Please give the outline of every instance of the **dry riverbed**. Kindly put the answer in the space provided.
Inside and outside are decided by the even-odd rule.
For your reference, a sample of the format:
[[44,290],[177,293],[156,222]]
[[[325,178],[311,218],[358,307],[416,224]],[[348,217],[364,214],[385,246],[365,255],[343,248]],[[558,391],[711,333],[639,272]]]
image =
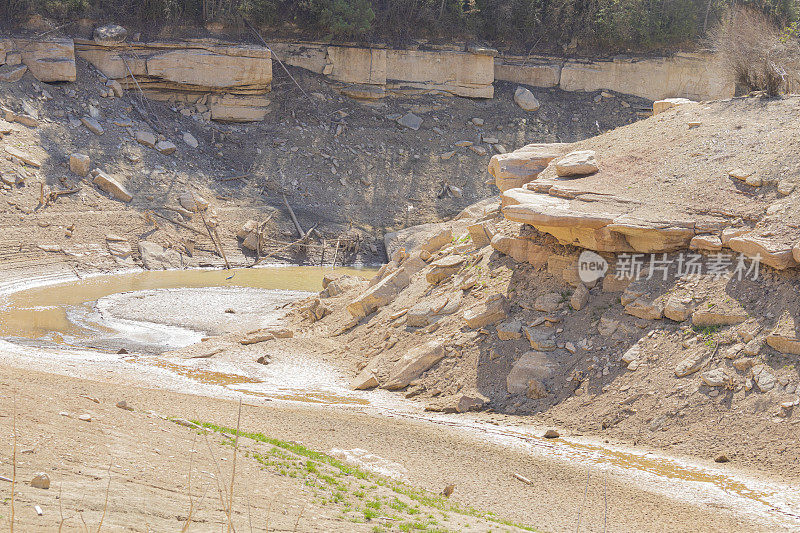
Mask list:
[[[0,349],[0,431],[10,436],[0,453],[0,474],[11,478],[16,464],[14,511],[18,530],[55,530],[63,518],[66,531],[103,523],[107,529],[148,530],[180,530],[191,515],[190,531],[217,530],[228,522],[227,503],[234,460],[232,439],[217,430],[237,426],[238,399],[243,399],[239,441],[231,518],[238,529],[317,531],[440,529],[458,531],[514,530],[519,525],[545,531],[575,530],[588,531],[740,530],[759,531],[789,530],[797,522],[789,515],[797,506],[791,487],[745,473],[668,459],[640,450],[624,450],[582,438],[542,440],[543,429],[506,426],[490,415],[432,415],[388,392],[348,392],[345,376],[325,360],[326,340],[269,342],[272,362],[265,366],[254,362],[266,349],[246,346],[214,357],[192,357],[226,336],[172,353],[138,356],[91,350],[5,344]],[[148,284],[133,310],[137,321],[146,321],[145,302],[169,311],[170,291],[157,291]],[[215,425],[208,435],[174,423],[172,417]],[[28,483],[39,470],[49,473],[51,489],[32,488]],[[5,496],[0,512],[7,521],[11,513],[10,483],[2,484]],[[208,325],[197,291],[190,313]],[[210,290],[208,302],[218,311],[220,290]],[[336,460],[361,457],[357,469]],[[449,500],[436,496],[449,485],[455,485]],[[115,406],[123,399],[134,411]]]

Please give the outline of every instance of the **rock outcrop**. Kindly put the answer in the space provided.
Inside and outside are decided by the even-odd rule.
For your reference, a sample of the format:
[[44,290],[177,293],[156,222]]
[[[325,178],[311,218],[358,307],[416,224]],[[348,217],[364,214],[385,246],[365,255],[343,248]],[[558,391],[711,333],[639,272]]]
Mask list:
[[[782,131],[776,121],[794,105],[787,100],[771,102],[760,107],[747,100],[734,107],[723,103],[675,105],[652,118],[573,145],[574,153],[560,160],[545,162],[538,149],[495,156],[488,167],[501,189],[502,212],[506,219],[530,225],[557,238],[559,242],[601,252],[662,253],[692,248],[712,252],[727,248],[777,269],[786,269],[800,264],[800,233],[793,229],[800,221],[800,212],[790,206],[795,202],[793,188],[784,187],[790,194],[776,197],[763,183],[775,184],[786,175],[776,161],[784,161],[782,144],[790,139],[773,139],[757,171],[760,186],[744,184],[729,175],[729,168],[747,168],[753,165],[742,152],[727,152],[713,157],[705,148],[736,132],[737,143],[759,142],[763,126]],[[702,128],[695,125],[739,120],[743,106],[752,116],[737,129]],[[590,152],[595,151],[602,164],[598,166]],[[751,192],[744,194],[739,190],[743,186]],[[652,141],[658,146],[644,145]]]
[[550,143],[548,144],[530,144],[512,152],[492,156],[489,164],[488,171],[495,179],[495,185],[502,191],[522,187],[526,184],[536,179],[552,160],[564,155],[568,152],[570,144],[562,143]]
[[[30,73],[38,80],[48,83],[62,81],[75,81],[77,77],[77,71],[75,65],[75,47],[71,39],[57,38],[32,39],[22,38],[0,39],[0,65],[6,65],[10,67],[25,65]],[[26,72],[15,69],[19,77]],[[12,78],[5,81],[14,81]]]
[[492,98],[494,93],[494,56],[483,50],[464,51],[444,50],[410,50],[354,47],[313,43],[274,42],[269,45],[285,63],[321,74],[340,84],[340,90],[351,97],[371,100],[393,94],[445,93],[474,98]]
[[202,101],[209,108],[211,120],[241,122],[262,120],[268,111],[269,100],[266,95],[271,89],[272,66],[270,51],[264,47],[207,41],[132,43],[104,40],[75,40],[76,53],[99,69],[103,74],[116,81],[125,89],[142,89],[147,97],[157,100],[194,104]]
[[[10,39],[0,39],[0,66],[16,67],[22,64],[38,80],[44,82],[76,82],[77,74],[73,39],[63,38],[45,38],[41,39],[27,38],[14,38]],[[17,68],[15,72],[20,76],[25,73]],[[5,81],[14,81],[12,78]]]

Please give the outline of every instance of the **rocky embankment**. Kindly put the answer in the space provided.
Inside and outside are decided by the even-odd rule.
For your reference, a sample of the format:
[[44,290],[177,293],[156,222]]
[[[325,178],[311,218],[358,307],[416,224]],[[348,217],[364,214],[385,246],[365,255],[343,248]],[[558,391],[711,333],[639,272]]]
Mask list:
[[673,107],[647,120],[576,144],[530,145],[513,153],[494,156],[489,167],[503,196],[477,204],[446,224],[421,226],[386,236],[386,246],[393,259],[369,281],[347,276],[329,278],[321,294],[298,305],[294,318],[303,335],[339,338],[341,356],[353,370],[353,388],[382,387],[420,399],[429,410],[458,412],[485,410],[501,413],[532,414],[580,431],[595,431],[726,461],[733,458],[765,469],[797,460],[797,452],[785,447],[787,437],[797,430],[798,383],[797,272],[792,251],[799,239],[792,218],[797,198],[792,179],[798,164],[790,131],[768,125],[786,124],[787,111],[797,106],[796,98],[778,100],[742,99],[704,104],[667,102],[656,106]]

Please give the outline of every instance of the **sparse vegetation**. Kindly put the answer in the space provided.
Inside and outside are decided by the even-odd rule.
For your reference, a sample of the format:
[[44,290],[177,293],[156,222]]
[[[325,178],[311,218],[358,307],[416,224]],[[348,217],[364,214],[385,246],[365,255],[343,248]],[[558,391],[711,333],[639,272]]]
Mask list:
[[783,30],[764,14],[751,8],[740,7],[731,11],[711,35],[712,46],[721,56],[727,70],[732,74],[740,88],[748,92],[760,91],[769,96],[776,96],[790,91],[798,82],[795,72],[800,64],[800,42],[797,38],[797,23],[795,22]]
[[[506,525],[532,531],[530,527],[498,519],[491,513],[480,512],[471,508],[463,508],[444,497],[427,493],[391,479],[372,474],[327,455],[307,448],[299,444],[268,437],[260,433],[246,432],[206,422],[194,421],[198,425],[224,435],[223,445],[234,445],[239,437],[273,446],[268,452],[262,453],[250,450],[243,454],[274,472],[284,476],[305,478],[305,485],[311,487],[322,505],[332,504],[342,506],[343,517],[354,522],[367,522],[383,517],[391,519],[401,531],[445,532],[449,530],[441,525],[431,512],[420,517],[421,508],[485,519],[500,525]],[[375,526],[374,531],[383,531],[382,526]],[[444,514],[443,521],[448,515]]]
[[[271,29],[279,29],[287,25],[331,39],[363,39],[368,41],[401,43],[417,38],[472,40],[480,39],[526,52],[530,50],[552,51],[643,51],[674,46],[702,37],[724,17],[729,4],[720,0],[664,0],[652,2],[637,0],[599,0],[595,2],[564,1],[552,3],[534,0],[308,0],[299,2],[283,0],[8,0],[0,3],[0,20],[20,19],[31,13],[67,20],[85,16],[101,18],[112,14],[121,22],[144,24],[178,22],[201,23],[219,21],[242,27],[241,17]],[[797,28],[798,0],[758,0],[740,3],[779,28]],[[738,26],[744,34],[756,34],[757,26]]]

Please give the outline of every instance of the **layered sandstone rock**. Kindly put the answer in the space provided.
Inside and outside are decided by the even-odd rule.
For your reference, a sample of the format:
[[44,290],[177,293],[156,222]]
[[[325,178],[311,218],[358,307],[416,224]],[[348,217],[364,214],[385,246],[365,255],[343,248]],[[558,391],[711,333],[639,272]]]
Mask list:
[[341,84],[344,93],[357,98],[374,99],[393,93],[446,92],[455,95],[476,98],[492,98],[494,93],[494,58],[490,54],[449,50],[399,50],[328,45],[320,43],[300,43],[276,42],[270,46],[285,63],[324,75]]
[[690,100],[685,98],[666,98],[666,99],[655,101],[653,104],[653,114],[656,115],[674,107],[681,105],[689,104],[694,103]]
[[[786,160],[785,144],[794,142],[789,131],[781,126],[782,118],[798,105],[797,97],[765,103],[746,98],[733,105],[726,102],[674,106],[656,116],[570,146],[584,154],[594,150],[602,163],[592,175],[571,176],[553,160],[545,163],[540,153],[520,151],[492,159],[488,171],[509,181],[516,175],[523,186],[505,189],[501,196],[502,213],[508,220],[527,224],[556,237],[559,242],[601,252],[656,253],[695,249],[710,253],[724,252],[736,261],[737,252],[777,269],[796,267],[800,258],[800,213],[794,188],[783,188],[789,195],[775,194],[775,185],[786,178],[786,169],[800,165],[800,159]],[[763,142],[764,127],[775,132],[756,165],[746,151],[729,148]],[[730,175],[730,168],[750,168],[764,185],[755,188]],[[523,246],[507,246],[503,252],[523,257]],[[745,112],[751,119],[740,121]]]
[[502,191],[520,187],[534,180],[547,166],[552,160],[566,154],[570,145],[566,143],[546,143],[542,144],[530,144],[512,152],[492,156],[487,170],[495,179],[495,185]]
[[[42,82],[74,82],[77,77],[73,39],[61,38],[27,39],[28,38],[0,39],[0,66],[16,67],[21,64],[25,65],[32,75]],[[12,71],[20,76],[25,73],[17,68]],[[5,81],[15,81],[13,78]]]
[[734,82],[723,73],[723,65],[713,54],[691,53],[678,53],[670,57],[638,58],[619,57],[609,60],[574,59],[566,60],[552,57],[520,56],[505,56],[495,59],[495,79],[536,87],[557,87],[569,91],[585,91],[608,90],[655,100],[678,96],[684,96],[697,100],[709,100],[733,97],[734,93]]
[[443,346],[437,341],[430,341],[422,345],[414,347],[404,354],[401,358],[391,369],[388,382],[383,385],[384,388],[392,390],[404,388],[410,384],[410,382],[444,358],[446,354]]
[[124,89],[142,89],[150,99],[194,103],[205,97],[213,120],[242,122],[262,120],[267,113],[269,101],[266,96],[271,87],[272,73],[271,56],[269,50],[263,47],[248,45],[238,45],[209,41],[135,43],[77,40],[75,45],[78,55],[91,63],[107,76],[119,82]]

